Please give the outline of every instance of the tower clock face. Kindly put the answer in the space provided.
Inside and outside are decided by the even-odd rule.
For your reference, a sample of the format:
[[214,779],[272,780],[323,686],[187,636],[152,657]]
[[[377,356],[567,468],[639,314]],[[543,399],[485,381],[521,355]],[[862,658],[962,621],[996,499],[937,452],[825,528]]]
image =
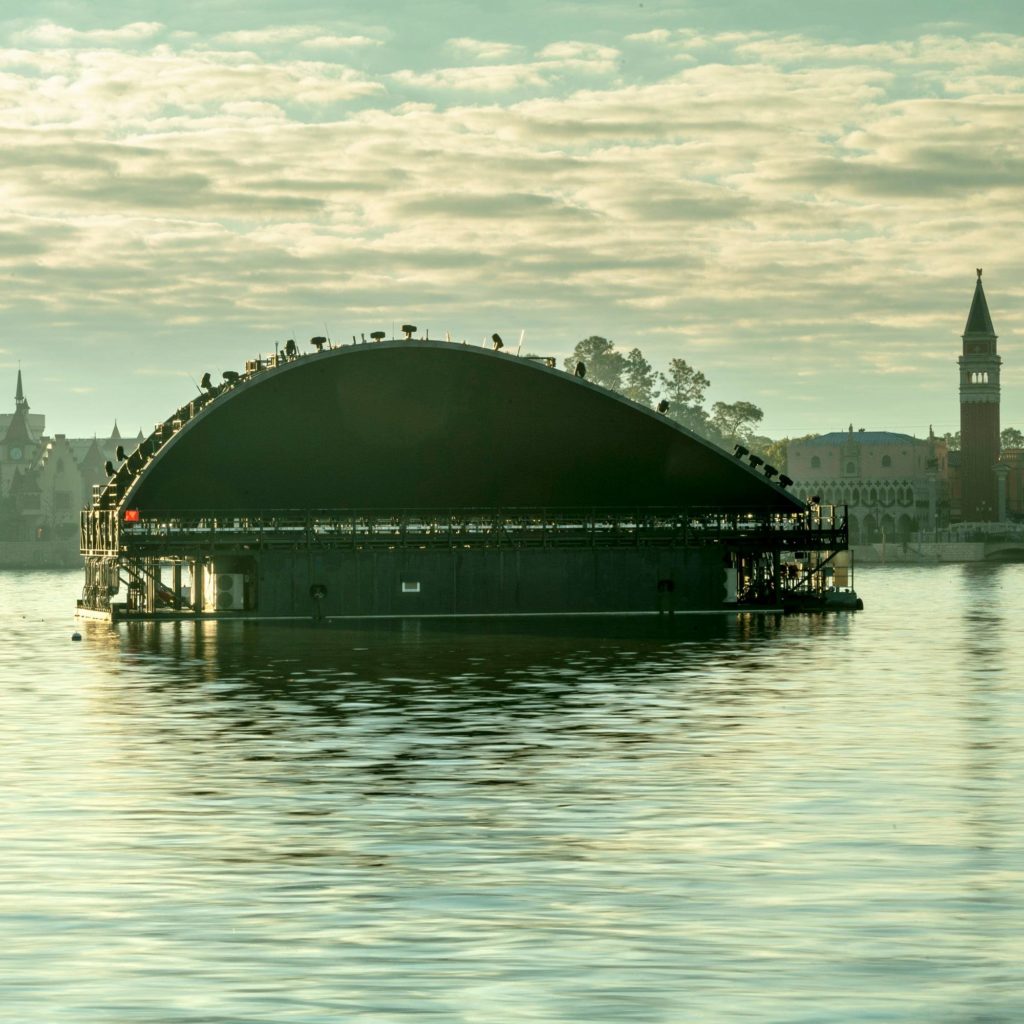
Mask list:
[[12,461],[21,461],[23,454],[22,450],[18,447],[12,447],[9,451],[9,456]]

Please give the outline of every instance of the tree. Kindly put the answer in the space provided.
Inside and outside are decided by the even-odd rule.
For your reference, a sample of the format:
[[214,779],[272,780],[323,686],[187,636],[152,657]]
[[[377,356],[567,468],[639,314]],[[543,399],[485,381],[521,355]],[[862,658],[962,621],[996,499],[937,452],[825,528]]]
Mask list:
[[703,407],[704,395],[711,382],[702,372],[692,367],[681,357],[670,360],[667,373],[658,373],[663,396],[669,404],[667,414],[688,429],[705,436],[709,433],[709,418]]
[[732,403],[716,402],[712,407],[711,426],[729,442],[743,441],[748,439],[753,429],[763,418],[764,412],[752,402],[737,401]]
[[1016,428],[1008,427],[1002,430],[1000,435],[1001,449],[1020,448],[1024,448],[1024,434]]
[[959,430],[955,433],[944,433],[943,438],[947,444],[948,449],[951,451],[959,451],[961,447],[961,435]]
[[599,336],[592,336],[577,343],[571,356],[565,360],[566,371],[574,372],[577,362],[583,362],[586,368],[586,379],[601,386],[621,392],[624,388],[622,379],[627,367],[626,356],[615,350],[613,342]]
[[624,383],[622,394],[626,397],[640,404],[651,405],[656,394],[654,389],[657,378],[657,374],[638,348],[633,348],[625,358]]
[[767,463],[775,467],[782,473],[788,473],[788,445],[810,440],[821,435],[813,433],[792,438],[786,437],[775,440],[766,437],[752,436],[747,440],[751,450],[765,459]]
[[665,398],[670,402],[670,413],[672,406],[702,406],[706,390],[710,386],[710,382],[704,374],[689,365],[684,359],[676,358],[670,361],[667,374],[661,372],[658,376],[664,391]]
[[788,439],[774,440],[766,436],[751,434],[745,439],[744,443],[751,451],[764,459],[766,463],[776,468],[782,473],[786,472],[786,451]]

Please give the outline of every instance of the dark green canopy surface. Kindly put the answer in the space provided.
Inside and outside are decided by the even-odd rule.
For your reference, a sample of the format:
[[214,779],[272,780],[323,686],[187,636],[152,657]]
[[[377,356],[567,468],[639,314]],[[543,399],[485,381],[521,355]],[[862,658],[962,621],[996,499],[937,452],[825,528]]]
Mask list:
[[256,373],[217,397],[170,439],[134,481],[121,504],[146,513],[231,510],[318,509],[673,507],[799,510],[803,504],[736,458],[656,413],[573,376],[515,356],[445,342],[399,341],[337,348]]

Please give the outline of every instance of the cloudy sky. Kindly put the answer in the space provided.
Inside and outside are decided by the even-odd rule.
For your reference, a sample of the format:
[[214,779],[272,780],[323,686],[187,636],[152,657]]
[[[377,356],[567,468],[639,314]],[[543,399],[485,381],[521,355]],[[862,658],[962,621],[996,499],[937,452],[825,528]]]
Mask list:
[[47,414],[49,430],[88,435],[118,418],[124,429],[149,428],[195,390],[187,375],[227,369],[293,335],[301,342],[327,329],[336,340],[407,321],[475,343],[497,331],[535,352],[564,356],[580,338],[596,333],[644,351],[656,365],[680,355],[711,377],[711,399],[756,401],[773,436],[856,425],[918,433],[958,428],[955,358],[979,265],[1005,360],[1002,421],[1024,428],[1024,10],[1017,0],[857,3],[651,0],[619,2],[382,0],[378,4],[82,2],[34,4],[32,17],[0,21],[0,123],[4,220],[0,227],[0,407],[8,411],[20,360],[33,410]]

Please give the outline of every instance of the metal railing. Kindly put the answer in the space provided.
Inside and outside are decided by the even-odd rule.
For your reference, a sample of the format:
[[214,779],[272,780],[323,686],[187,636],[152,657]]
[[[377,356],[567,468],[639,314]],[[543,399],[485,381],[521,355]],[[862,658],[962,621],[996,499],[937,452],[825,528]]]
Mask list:
[[726,543],[738,550],[836,550],[848,546],[845,509],[816,506],[805,512],[747,511],[703,508],[473,509],[336,510],[192,511],[148,511],[128,522],[118,510],[89,509],[82,513],[81,545],[84,555],[151,554],[236,547],[326,547],[407,546],[474,547],[621,546],[654,545],[687,547]]

